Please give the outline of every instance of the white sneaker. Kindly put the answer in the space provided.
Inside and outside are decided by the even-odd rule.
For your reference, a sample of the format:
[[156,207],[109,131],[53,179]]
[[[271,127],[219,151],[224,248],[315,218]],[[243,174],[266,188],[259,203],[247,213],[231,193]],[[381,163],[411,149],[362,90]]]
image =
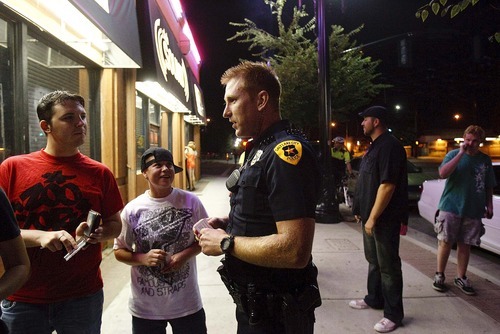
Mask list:
[[362,299],[358,299],[360,300],[352,300],[349,302],[349,306],[352,308],[357,309],[367,309],[371,307]]
[[388,319],[384,317],[374,326],[374,328],[377,332],[384,333],[390,332],[394,330],[398,327],[397,324]]

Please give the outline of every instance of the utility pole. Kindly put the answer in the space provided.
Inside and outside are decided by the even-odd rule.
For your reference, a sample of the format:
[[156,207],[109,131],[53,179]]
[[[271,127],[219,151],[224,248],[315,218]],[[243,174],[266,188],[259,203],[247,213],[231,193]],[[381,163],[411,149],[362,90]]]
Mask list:
[[339,223],[339,204],[336,199],[336,193],[335,180],[332,171],[332,166],[330,150],[328,144],[331,115],[330,73],[329,60],[329,40],[326,34],[326,9],[324,0],[317,0],[316,17],[316,21],[318,32],[318,60],[320,93],[319,121],[320,129],[320,140],[322,171],[322,185],[320,197],[316,209],[316,221],[320,223]]

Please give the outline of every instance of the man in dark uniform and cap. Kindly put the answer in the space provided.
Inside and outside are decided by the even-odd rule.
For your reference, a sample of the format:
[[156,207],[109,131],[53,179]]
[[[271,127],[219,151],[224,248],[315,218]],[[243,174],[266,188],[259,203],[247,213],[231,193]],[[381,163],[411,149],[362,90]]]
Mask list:
[[406,224],[408,213],[407,170],[406,153],[400,141],[390,134],[387,127],[387,112],[385,108],[380,106],[372,106],[359,114],[363,119],[362,124],[364,135],[371,137],[372,143],[361,161],[353,206],[353,213],[362,223],[365,258],[369,262],[367,287],[369,293],[362,299],[354,300],[349,303],[350,307],[357,309],[375,308],[384,310],[384,316],[373,328],[379,332],[389,332],[400,326],[404,316],[402,297],[403,281],[399,252],[400,230],[402,224]]
[[225,88],[225,106],[223,117],[228,118],[238,138],[252,138],[247,145],[243,166],[228,179],[227,185],[231,193],[231,208],[228,218],[210,218],[209,224],[216,229],[204,228],[198,235],[203,253],[214,256],[225,254],[222,265],[218,270],[236,305],[236,316],[238,323],[238,333],[314,333],[314,310],[321,302],[316,278],[317,270],[313,263],[311,254],[315,225],[315,210],[320,187],[319,168],[313,149],[299,131],[292,129],[288,121],[281,120],[280,109],[281,85],[273,70],[265,64],[246,61],[227,70],[220,79]]

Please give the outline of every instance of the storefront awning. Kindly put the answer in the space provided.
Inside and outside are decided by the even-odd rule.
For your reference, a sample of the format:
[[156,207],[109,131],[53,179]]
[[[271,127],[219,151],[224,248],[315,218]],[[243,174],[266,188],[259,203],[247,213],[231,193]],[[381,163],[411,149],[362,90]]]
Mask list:
[[70,0],[0,0],[0,1],[36,26],[41,30],[46,31],[101,67],[106,68],[138,68],[142,65],[137,20],[134,1],[122,1],[118,0],[100,1]]
[[[142,64],[139,36],[137,21],[135,1],[111,0],[100,1],[76,0],[69,0],[76,7],[106,35],[111,39],[112,43],[119,47],[139,68]],[[114,67],[123,67],[116,64],[114,64]]]

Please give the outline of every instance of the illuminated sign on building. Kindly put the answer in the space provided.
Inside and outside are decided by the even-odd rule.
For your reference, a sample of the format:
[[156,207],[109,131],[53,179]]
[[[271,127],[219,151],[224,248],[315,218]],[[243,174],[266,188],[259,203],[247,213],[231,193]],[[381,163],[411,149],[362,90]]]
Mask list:
[[154,25],[154,30],[155,44],[158,62],[164,78],[168,83],[168,74],[170,73],[184,90],[185,101],[188,102],[190,97],[189,84],[186,66],[183,59],[178,60],[171,48],[169,35],[165,29],[161,27],[160,19],[156,19]]
[[190,113],[194,108],[191,71],[164,14],[155,0],[137,1],[137,14],[143,62],[143,66],[137,71],[137,77],[136,88],[157,101],[173,112]]

